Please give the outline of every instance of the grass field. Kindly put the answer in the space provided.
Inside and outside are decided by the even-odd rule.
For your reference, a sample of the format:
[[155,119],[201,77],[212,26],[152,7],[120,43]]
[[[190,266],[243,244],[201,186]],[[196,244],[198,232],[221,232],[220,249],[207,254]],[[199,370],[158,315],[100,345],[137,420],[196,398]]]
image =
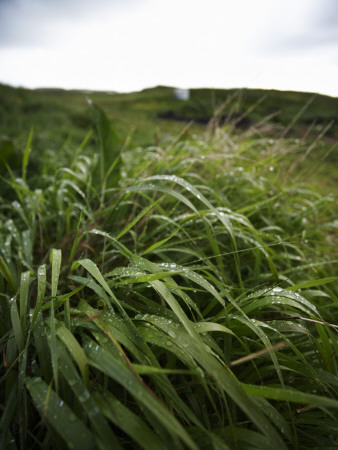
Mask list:
[[[94,103],[88,105],[83,92],[29,91],[1,86],[2,148],[0,230],[0,412],[1,448],[12,449],[261,449],[332,449],[338,446],[337,407],[338,370],[337,202],[335,195],[336,127],[334,123],[337,99],[315,97],[302,116],[296,117],[312,96],[304,94],[274,92],[260,102],[263,93],[193,91],[190,103],[174,102],[170,88],[159,88],[131,94],[86,93]],[[277,106],[283,112],[267,119]]]

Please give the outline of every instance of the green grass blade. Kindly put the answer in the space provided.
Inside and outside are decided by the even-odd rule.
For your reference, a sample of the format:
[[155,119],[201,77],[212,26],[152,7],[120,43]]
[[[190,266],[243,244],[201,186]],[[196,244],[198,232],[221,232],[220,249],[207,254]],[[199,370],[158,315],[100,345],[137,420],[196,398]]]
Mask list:
[[127,367],[117,360],[109,353],[93,342],[91,342],[85,347],[85,351],[89,359],[90,364],[98,368],[122,385],[131,395],[153,414],[160,423],[174,436],[181,439],[189,448],[198,449],[188,434],[166,407],[157,398],[152,395]]
[[56,333],[58,337],[64,344],[73,358],[76,362],[79,368],[86,385],[88,383],[88,379],[89,375],[88,370],[87,359],[84,352],[82,348],[74,336],[71,332],[62,322],[56,321],[55,327]]
[[57,290],[60,272],[61,266],[61,258],[62,258],[60,249],[52,249],[51,253],[52,271],[51,290],[51,294],[54,298],[57,294]]
[[288,287],[287,289],[293,291],[297,291],[300,289],[305,289],[323,285],[334,282],[334,281],[338,280],[338,277],[327,277],[325,278],[310,280]]
[[96,392],[94,397],[102,412],[110,421],[120,428],[138,443],[137,444],[145,450],[157,450],[161,448],[168,448],[165,442],[161,441],[158,437],[139,416],[132,412],[122,403],[110,393],[103,395]]
[[29,290],[30,276],[30,272],[25,272],[21,274],[20,291],[20,315],[21,327],[23,331],[24,335],[25,334],[26,326],[26,315],[28,311],[28,296]]
[[85,384],[85,380],[80,378],[64,346],[58,342],[58,351],[61,356],[59,363],[60,369],[67,382],[79,403],[82,407],[93,427],[95,431],[100,448],[104,449],[112,447],[121,450],[122,447],[114,433],[109,426],[97,403]]
[[114,169],[107,180],[107,187],[116,187],[121,177],[121,159],[120,155],[121,147],[121,142],[116,132],[110,124],[106,114],[96,105],[90,102],[91,111],[93,116],[95,129],[99,144],[99,151],[100,149],[98,167],[94,175],[101,185],[102,186],[105,180],[107,170],[113,165]]
[[45,325],[42,315],[40,311],[36,316],[34,323],[33,332],[34,341],[38,358],[39,364],[39,370],[38,374],[42,377],[48,382],[51,380],[53,373],[51,359],[51,355],[50,348],[48,344],[47,339]]
[[95,448],[95,440],[93,435],[83,422],[74,414],[66,403],[59,397],[57,393],[52,390],[48,393],[48,385],[40,378],[30,378],[26,377],[26,383],[27,389],[32,397],[34,404],[42,419],[46,421],[48,425],[58,433],[66,443],[68,448],[88,450]]
[[338,409],[338,400],[330,398],[312,394],[305,393],[295,389],[287,388],[282,388],[266,386],[262,386],[250,385],[243,383],[241,383],[242,388],[249,394],[255,396],[273,400],[290,402],[309,405],[318,407],[331,408]]
[[22,178],[24,181],[25,183],[26,179],[27,165],[28,165],[29,157],[31,149],[31,145],[33,134],[33,128],[31,128],[27,142],[24,152],[23,156],[22,165]]
[[94,262],[89,259],[84,259],[77,262],[84,267],[103,288],[113,299],[114,295],[107,283],[100,272],[97,266]]
[[8,283],[13,294],[14,293],[16,292],[16,282],[15,278],[12,273],[8,265],[5,261],[1,255],[0,256],[0,271],[2,275]]
[[161,201],[163,197],[161,197],[155,201],[147,207],[142,210],[123,230],[116,236],[116,240],[118,240],[124,235],[135,225],[155,206]]
[[12,325],[17,346],[18,346],[19,352],[23,352],[24,348],[24,336],[20,319],[17,307],[17,304],[16,297],[12,297],[10,300],[10,313]]
[[51,302],[50,315],[50,343],[49,341],[51,356],[51,360],[55,385],[56,391],[58,391],[58,373],[59,369],[58,364],[58,355],[56,343],[55,317],[54,305],[54,301],[52,298]]

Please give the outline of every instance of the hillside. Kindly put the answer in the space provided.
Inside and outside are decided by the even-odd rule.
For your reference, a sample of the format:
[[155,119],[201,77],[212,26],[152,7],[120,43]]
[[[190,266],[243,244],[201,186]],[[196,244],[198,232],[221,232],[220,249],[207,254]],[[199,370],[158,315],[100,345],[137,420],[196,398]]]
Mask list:
[[222,122],[237,122],[238,127],[244,129],[263,121],[276,125],[276,130],[270,131],[278,135],[282,127],[290,126],[289,135],[301,137],[307,132],[314,134],[329,126],[326,135],[331,138],[338,138],[338,99],[321,95],[292,92],[270,91],[246,89],[238,90],[192,89],[189,101],[178,101],[173,98],[173,88],[165,87],[158,87],[134,93],[122,94],[99,92],[67,91],[60,89],[46,89],[30,90],[0,85],[0,134],[16,139],[23,134],[32,126],[36,127],[37,135],[42,141],[54,133],[60,146],[69,136],[76,140],[91,125],[91,119],[86,99],[90,99],[104,109],[118,131],[124,136],[133,131],[133,141],[141,145],[154,145],[156,132],[159,138],[164,138],[168,133],[174,134],[183,127],[179,122],[193,121],[197,124],[205,124],[216,115]]

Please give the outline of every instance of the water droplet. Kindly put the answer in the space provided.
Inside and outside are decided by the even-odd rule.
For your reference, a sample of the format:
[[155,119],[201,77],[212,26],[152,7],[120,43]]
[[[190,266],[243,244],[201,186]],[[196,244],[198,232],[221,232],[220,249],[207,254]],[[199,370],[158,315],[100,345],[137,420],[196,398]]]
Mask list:
[[89,390],[84,390],[80,396],[79,395],[79,399],[81,402],[85,402],[90,396],[89,392],[87,391]]
[[98,407],[95,406],[89,410],[89,415],[92,416],[96,415],[100,412],[99,411]]
[[272,289],[273,292],[277,292],[278,293],[283,291],[283,289],[279,287],[276,287]]

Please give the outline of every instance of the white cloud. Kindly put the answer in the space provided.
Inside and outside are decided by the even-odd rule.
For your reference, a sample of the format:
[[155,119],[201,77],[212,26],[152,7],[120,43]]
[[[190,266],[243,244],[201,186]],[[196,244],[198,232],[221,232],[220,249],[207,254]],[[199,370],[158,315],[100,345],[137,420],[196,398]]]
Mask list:
[[[161,84],[189,87],[256,87],[316,91],[338,96],[338,61],[334,59],[338,45],[332,38],[318,42],[323,33],[324,17],[320,21],[316,13],[320,0],[255,0],[160,0],[119,0],[114,2],[87,0],[85,9],[77,9],[80,0],[73,1],[72,8],[59,13],[43,15],[40,21],[34,16],[30,15],[32,33],[29,46],[20,43],[20,32],[15,45],[6,46],[6,38],[0,46],[0,80],[12,84],[21,84],[29,87],[50,86],[128,91]],[[27,9],[25,14],[18,15],[14,22],[22,25],[29,15]],[[37,5],[43,0],[29,0]],[[28,34],[24,25],[21,34]],[[62,0],[61,5],[66,5],[66,0]],[[102,7],[95,9],[96,3]],[[323,0],[329,3],[333,0]]]

